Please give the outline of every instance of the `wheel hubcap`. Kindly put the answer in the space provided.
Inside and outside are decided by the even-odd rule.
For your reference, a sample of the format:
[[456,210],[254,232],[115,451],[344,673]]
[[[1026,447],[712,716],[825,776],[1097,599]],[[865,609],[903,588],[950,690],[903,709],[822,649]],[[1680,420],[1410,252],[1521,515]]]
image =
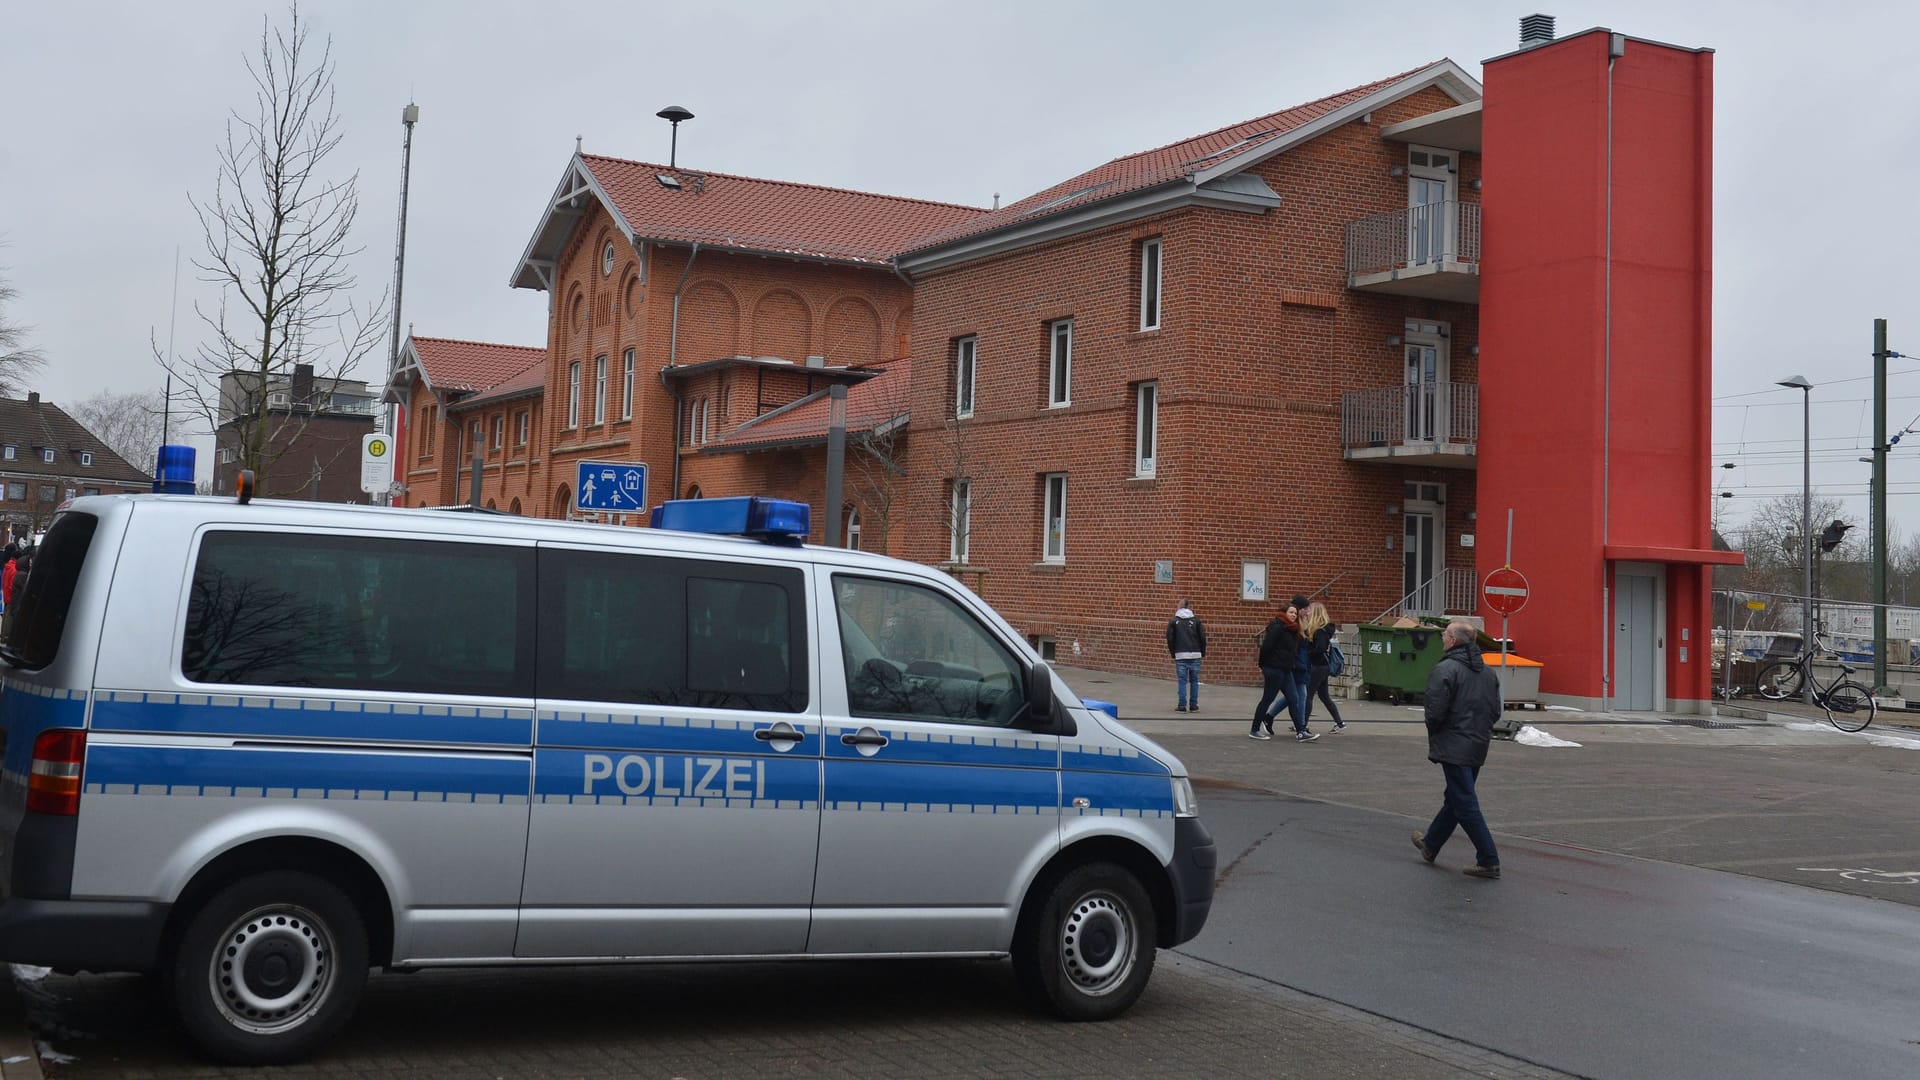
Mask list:
[[211,962],[210,977],[215,1003],[228,1021],[237,1027],[257,1033],[277,1033],[297,1027],[313,1016],[331,984],[333,943],[327,929],[309,911],[289,905],[275,905],[257,910],[231,924]]
[[1082,992],[1096,996],[1108,993],[1125,982],[1133,967],[1136,931],[1127,909],[1108,893],[1096,893],[1084,897],[1073,906],[1062,926],[1060,944],[1063,967],[1068,977]]

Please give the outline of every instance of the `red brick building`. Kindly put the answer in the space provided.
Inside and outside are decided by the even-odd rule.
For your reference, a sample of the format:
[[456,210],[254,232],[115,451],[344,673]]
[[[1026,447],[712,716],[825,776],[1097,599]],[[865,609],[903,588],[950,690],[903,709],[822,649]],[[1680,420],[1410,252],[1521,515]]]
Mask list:
[[[1538,42],[1497,62],[1499,96],[1448,60],[1107,163],[994,211],[575,155],[512,279],[550,294],[548,340],[537,367],[477,377],[464,407],[413,395],[418,409],[496,410],[438,438],[487,441],[496,417],[531,417],[519,509],[551,517],[567,513],[578,460],[647,462],[651,497],[773,492],[822,505],[828,386],[848,385],[850,446],[844,523],[866,544],[951,570],[1061,659],[1114,670],[1161,670],[1165,619],[1185,599],[1210,625],[1209,680],[1253,678],[1253,635],[1294,592],[1322,596],[1343,623],[1396,613],[1478,613],[1478,579],[1502,562],[1505,509],[1516,508],[1540,582],[1515,638],[1546,666],[1542,688],[1572,701],[1686,709],[1706,698],[1703,660],[1665,643],[1706,641],[1704,463],[1709,366],[1710,66],[1705,53],[1634,40],[1623,107],[1608,138],[1657,149],[1620,155],[1633,176],[1633,265],[1594,250],[1593,210],[1608,190],[1594,138],[1604,91],[1591,45],[1626,40],[1603,31]],[[1606,352],[1605,388],[1634,395],[1660,431],[1612,406],[1590,413],[1592,343],[1615,333],[1592,269],[1649,304],[1618,330],[1635,348]],[[1487,184],[1486,235],[1508,244],[1510,299],[1482,314],[1481,267],[1500,265],[1502,247],[1482,245],[1482,126],[1509,179]],[[1630,610],[1609,599],[1618,566],[1670,565]],[[457,501],[454,467],[409,456],[440,501]],[[1608,454],[1658,483],[1606,481]],[[1614,506],[1612,525],[1588,530],[1582,505]],[[1611,685],[1649,686],[1651,703],[1616,701]],[[1622,619],[1636,630],[1616,651],[1599,633]],[[1608,436],[1617,417],[1637,435],[1617,452]],[[427,362],[421,384],[452,381]]]

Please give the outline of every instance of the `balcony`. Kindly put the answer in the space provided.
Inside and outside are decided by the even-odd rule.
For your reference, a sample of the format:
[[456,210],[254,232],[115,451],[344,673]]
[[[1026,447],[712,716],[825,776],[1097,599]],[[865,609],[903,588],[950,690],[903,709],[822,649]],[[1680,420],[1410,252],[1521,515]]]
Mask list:
[[1347,228],[1346,261],[1350,289],[1454,302],[1477,303],[1481,239],[1481,205],[1449,201],[1416,206],[1351,222]]
[[1381,460],[1395,463],[1454,468],[1475,468],[1478,433],[1478,389],[1476,383],[1408,384],[1342,393],[1341,406],[1341,437],[1345,460]]

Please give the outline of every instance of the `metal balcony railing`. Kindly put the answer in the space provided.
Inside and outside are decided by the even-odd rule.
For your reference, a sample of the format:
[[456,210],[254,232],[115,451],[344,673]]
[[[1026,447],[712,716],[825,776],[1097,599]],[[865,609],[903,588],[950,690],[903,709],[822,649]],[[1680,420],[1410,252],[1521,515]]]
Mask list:
[[1476,572],[1469,568],[1444,568],[1413,589],[1372,621],[1377,622],[1400,616],[1452,615],[1471,614],[1476,610]]
[[1349,276],[1364,275],[1437,264],[1478,264],[1481,258],[1481,205],[1451,201],[1421,205],[1365,218],[1347,225],[1346,264]]
[[1478,388],[1476,383],[1452,382],[1412,384],[1344,392],[1341,401],[1341,435],[1343,448],[1385,447],[1419,443],[1450,444],[1473,444],[1478,442]]

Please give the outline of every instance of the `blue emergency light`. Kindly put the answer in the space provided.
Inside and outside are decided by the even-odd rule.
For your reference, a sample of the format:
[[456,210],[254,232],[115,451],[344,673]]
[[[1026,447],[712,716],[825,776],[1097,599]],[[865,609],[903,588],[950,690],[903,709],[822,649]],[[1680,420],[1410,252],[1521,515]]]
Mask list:
[[192,446],[176,445],[163,445],[157,451],[155,477],[151,490],[156,493],[191,495],[195,493],[195,450]]
[[720,535],[749,536],[776,543],[799,545],[810,532],[810,506],[802,502],[753,496],[725,498],[673,500],[662,503],[651,511],[650,524],[653,528]]

